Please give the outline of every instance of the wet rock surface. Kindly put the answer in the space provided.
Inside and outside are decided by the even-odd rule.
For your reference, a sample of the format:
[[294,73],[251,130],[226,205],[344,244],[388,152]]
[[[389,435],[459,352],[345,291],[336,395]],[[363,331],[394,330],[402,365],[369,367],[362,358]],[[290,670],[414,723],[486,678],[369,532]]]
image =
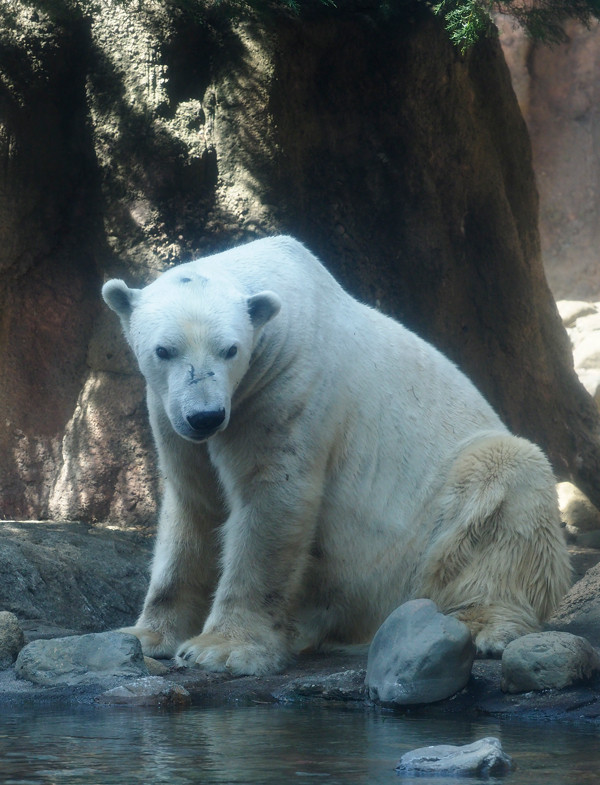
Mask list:
[[428,774],[452,776],[496,776],[508,773],[513,767],[512,759],[503,751],[500,741],[494,737],[486,737],[471,744],[462,746],[446,745],[437,745],[417,749],[403,755],[396,768],[398,774],[413,776],[424,776]]
[[[283,674],[264,677],[235,677],[222,673],[217,674],[180,666],[175,661],[161,661],[168,671],[162,678],[167,682],[187,690],[192,704],[207,706],[251,706],[259,704],[293,703],[319,705],[341,705],[359,710],[372,710],[377,707],[368,697],[364,684],[366,673],[366,656],[334,655],[307,655],[300,656]],[[600,723],[600,679],[597,674],[585,685],[512,695],[501,692],[501,663],[497,660],[476,660],[466,686],[453,697],[434,703],[393,709],[416,716],[439,717],[457,715],[463,717],[488,715],[513,720]],[[114,678],[111,682],[90,682],[73,685],[39,686],[15,677],[15,670],[11,668],[0,673],[0,705],[48,703],[62,704],[93,703],[100,695],[120,686],[129,689],[135,678]],[[122,702],[135,705],[136,696]],[[392,709],[378,708],[384,712]],[[116,695],[128,695],[121,691]]]
[[96,697],[96,703],[115,705],[146,706],[183,706],[191,704],[191,697],[188,691],[184,688],[158,676],[150,676],[138,679],[119,686],[105,692]]

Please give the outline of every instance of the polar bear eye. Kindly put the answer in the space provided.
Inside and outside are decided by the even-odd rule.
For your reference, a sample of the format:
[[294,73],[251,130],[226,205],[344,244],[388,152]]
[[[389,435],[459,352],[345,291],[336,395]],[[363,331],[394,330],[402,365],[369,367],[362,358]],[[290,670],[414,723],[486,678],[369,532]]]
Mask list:
[[236,345],[232,345],[229,349],[225,350],[224,355],[225,359],[230,359],[236,356],[238,349]]
[[166,348],[162,346],[158,346],[155,350],[156,355],[163,360],[168,360],[173,356],[173,352],[170,351]]

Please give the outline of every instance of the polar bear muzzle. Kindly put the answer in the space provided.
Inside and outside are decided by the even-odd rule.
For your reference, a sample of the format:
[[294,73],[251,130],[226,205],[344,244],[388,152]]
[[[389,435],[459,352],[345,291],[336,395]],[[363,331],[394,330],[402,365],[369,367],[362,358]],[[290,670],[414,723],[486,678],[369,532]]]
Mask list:
[[200,440],[204,440],[215,434],[225,420],[226,416],[226,412],[224,408],[216,410],[199,411],[185,417],[193,432],[190,437]]

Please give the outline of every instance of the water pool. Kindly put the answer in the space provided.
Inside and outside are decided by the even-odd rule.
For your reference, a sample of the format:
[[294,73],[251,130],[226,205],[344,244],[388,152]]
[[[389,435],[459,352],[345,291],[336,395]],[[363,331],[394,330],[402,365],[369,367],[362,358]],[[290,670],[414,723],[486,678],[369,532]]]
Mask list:
[[[488,735],[499,736],[506,752],[515,759],[518,768],[500,781],[510,785],[582,785],[600,783],[600,730],[588,725],[579,726],[502,723],[491,720],[429,719],[334,708],[264,705],[254,707],[206,708],[193,707],[174,711],[86,706],[59,710],[3,707],[0,722],[0,784],[5,785],[130,785],[162,783],[184,785],[188,783],[262,785],[315,785],[318,781],[329,784],[392,785],[413,780],[399,777],[393,770],[401,754],[416,747],[440,743],[466,744]],[[420,777],[417,782],[456,785],[500,782],[496,779]]]

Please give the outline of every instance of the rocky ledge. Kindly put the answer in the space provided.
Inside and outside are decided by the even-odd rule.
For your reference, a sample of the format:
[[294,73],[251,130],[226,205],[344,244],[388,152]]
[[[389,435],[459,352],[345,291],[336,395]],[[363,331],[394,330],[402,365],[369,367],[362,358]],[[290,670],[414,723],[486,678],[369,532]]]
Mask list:
[[[233,677],[227,674],[216,674],[181,666],[172,661],[157,661],[144,658],[139,651],[135,656],[137,667],[128,665],[120,675],[108,669],[101,673],[97,667],[84,675],[81,669],[71,678],[57,678],[52,686],[49,671],[37,684],[29,680],[35,671],[11,668],[0,673],[0,705],[52,703],[58,704],[91,703],[98,705],[158,706],[201,705],[208,706],[286,703],[341,704],[360,710],[400,711],[420,716],[440,716],[449,715],[474,716],[487,715],[512,719],[600,723],[600,677],[597,671],[587,680],[562,689],[550,688],[513,694],[501,691],[502,662],[492,660],[475,660],[467,685],[450,698],[432,703],[407,706],[383,707],[371,700],[365,682],[367,667],[367,656],[315,655],[302,656],[283,674],[265,677]],[[133,649],[131,637],[116,632],[82,637],[99,638],[105,652],[123,647]],[[123,644],[115,643],[118,638],[125,639]]]
[[[103,630],[132,622],[143,600],[152,539],[142,533],[78,524],[3,523],[0,527],[0,565],[4,577],[0,589],[0,689],[0,704],[86,702],[101,705],[216,705],[305,702],[321,704],[341,703],[362,710],[375,708],[429,715],[480,714],[537,720],[600,722],[600,684],[598,648],[600,639],[600,551],[575,545],[571,548],[576,582],[544,634],[523,637],[508,647],[502,660],[475,660],[459,629],[422,599],[408,603],[391,616],[394,625],[385,637],[397,653],[396,640],[410,638],[421,650],[395,659],[394,668],[379,668],[365,655],[302,655],[282,674],[266,677],[235,677],[182,666],[174,660],[159,661],[144,657],[135,637]],[[409,667],[411,690],[399,690],[400,698],[374,682],[377,677],[401,685]],[[441,678],[437,668],[430,672],[426,662],[456,662]],[[424,667],[414,661],[421,655]]]

